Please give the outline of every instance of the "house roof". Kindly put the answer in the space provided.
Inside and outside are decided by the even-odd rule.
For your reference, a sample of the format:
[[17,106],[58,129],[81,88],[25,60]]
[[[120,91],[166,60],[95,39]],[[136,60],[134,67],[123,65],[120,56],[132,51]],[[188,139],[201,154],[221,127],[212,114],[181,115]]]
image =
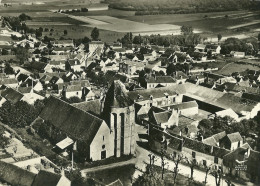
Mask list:
[[52,65],[65,65],[66,61],[62,60],[58,60],[60,61],[50,61],[49,64]]
[[23,94],[28,93],[30,93],[32,91],[32,87],[18,87],[18,91]]
[[18,84],[18,81],[16,79],[10,78],[12,79],[6,78],[2,79],[0,79],[0,85],[4,85],[13,84]]
[[157,124],[167,123],[171,115],[172,114],[168,111],[163,111],[165,112],[153,113],[155,120]]
[[34,183],[33,182],[35,177],[35,174],[9,163],[6,163],[2,161],[0,161],[0,180],[1,180],[8,183],[12,185],[30,186]]
[[186,83],[182,85],[185,86],[186,91],[185,95],[194,99],[211,104],[217,106],[221,108],[227,109],[231,108],[233,110],[237,113],[243,114],[243,111],[247,111],[251,112],[254,107],[258,104],[258,102],[247,99],[241,98],[229,93],[225,93],[201,86],[190,83]]
[[71,138],[67,137],[66,138],[56,144],[56,146],[63,150],[64,149],[73,144],[74,142]]
[[216,141],[217,142],[219,142],[219,140],[226,136],[226,133],[227,132],[223,131],[222,132],[215,134],[212,136]]
[[240,134],[239,132],[235,132],[237,133],[227,134],[228,139],[232,142],[230,143],[236,142],[244,140],[243,139]]
[[73,40],[56,40],[55,39],[54,44],[61,44],[59,45],[66,44],[73,44]]
[[242,98],[248,99],[258,102],[260,102],[260,95],[258,94],[247,93],[243,93],[242,96]]
[[100,100],[93,100],[91,101],[84,102],[71,104],[73,105],[73,106],[86,112],[94,113],[96,115],[100,115],[101,113],[101,105]]
[[38,174],[37,174],[33,183],[32,186],[47,186],[45,185],[52,186],[56,186],[60,180],[61,179],[61,175],[53,173],[48,171],[42,170],[40,170]]
[[203,143],[211,146],[218,146],[216,140],[215,141],[214,137],[210,136],[212,137],[205,138],[207,139],[202,140]]
[[101,125],[104,121],[101,119],[91,114],[90,112],[86,112],[71,105],[55,97],[51,96],[48,100],[47,104],[46,105],[40,114],[40,117],[44,120],[49,122],[57,128],[66,133],[70,138],[84,141],[88,144],[91,144],[92,141],[95,136]]
[[154,76],[156,77],[151,77],[146,79],[147,83],[176,83],[175,79],[170,76]]
[[206,45],[202,44],[198,44],[195,48],[201,49],[205,49]]
[[47,64],[48,63],[38,62],[32,62],[28,64],[30,65],[29,66],[34,69],[39,71],[43,71]]
[[66,75],[66,72],[53,72],[51,73],[39,73],[39,77],[42,78],[47,75],[48,76],[53,77],[54,76],[59,77],[63,77],[61,76]]
[[218,45],[207,44],[206,47],[206,49],[213,49],[211,50],[215,49],[214,50],[218,48],[220,46]]
[[81,85],[79,84],[77,85],[68,85],[66,89],[66,92],[78,92],[82,90],[81,87]]
[[158,98],[165,97],[165,93],[169,95],[170,96],[180,94],[185,94],[186,92],[186,90],[184,84],[180,84],[176,85],[159,88],[153,89],[149,89],[141,90],[131,91],[127,93],[130,98],[130,99],[134,100],[138,100],[139,94],[142,98],[140,99],[145,100],[149,100],[151,95],[153,96],[153,99]]
[[11,88],[6,88],[5,90],[1,92],[1,96],[5,98],[5,99],[9,101],[13,104],[15,104],[20,101],[23,97],[24,95],[21,93]]
[[90,87],[91,86],[88,80],[76,80],[78,81],[73,81],[69,82],[72,84],[70,85],[75,85],[80,84],[82,88],[83,87]]
[[[190,108],[198,107],[198,105],[196,101],[192,101],[188,102],[184,102],[179,104],[168,106],[171,108],[169,109],[179,110],[177,109],[182,110]],[[164,107],[166,109],[169,107]]]
[[230,152],[231,151],[224,149],[220,149],[222,148],[215,147],[202,143],[202,142],[187,138],[183,138],[185,139],[184,142],[183,147],[185,147],[191,149],[195,151],[204,153],[208,155],[215,156],[220,158],[224,158],[222,157]]

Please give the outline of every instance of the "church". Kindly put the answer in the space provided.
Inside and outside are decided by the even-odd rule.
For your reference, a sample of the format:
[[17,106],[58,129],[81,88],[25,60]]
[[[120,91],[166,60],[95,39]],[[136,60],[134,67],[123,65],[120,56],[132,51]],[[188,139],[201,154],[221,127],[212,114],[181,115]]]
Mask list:
[[70,148],[76,150],[80,157],[87,161],[96,161],[111,157],[120,157],[124,155],[134,154],[135,150],[135,118],[134,103],[127,95],[127,91],[121,81],[114,81],[104,96],[100,100],[96,100],[73,104],[69,104],[58,98],[53,96],[49,97],[47,103],[35,122],[38,126],[34,127],[39,134],[44,134],[47,139],[56,144],[56,147],[62,151]]

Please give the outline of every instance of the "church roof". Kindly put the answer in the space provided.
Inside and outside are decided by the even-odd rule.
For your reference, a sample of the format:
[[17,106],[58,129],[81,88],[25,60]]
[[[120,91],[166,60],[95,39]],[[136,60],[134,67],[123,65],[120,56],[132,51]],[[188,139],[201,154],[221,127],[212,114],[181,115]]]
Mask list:
[[46,105],[40,114],[40,117],[44,120],[51,123],[54,126],[68,135],[70,138],[84,141],[88,144],[92,144],[91,143],[100,127],[104,121],[88,112],[86,112],[71,105],[59,99],[52,96],[51,96],[48,101]]

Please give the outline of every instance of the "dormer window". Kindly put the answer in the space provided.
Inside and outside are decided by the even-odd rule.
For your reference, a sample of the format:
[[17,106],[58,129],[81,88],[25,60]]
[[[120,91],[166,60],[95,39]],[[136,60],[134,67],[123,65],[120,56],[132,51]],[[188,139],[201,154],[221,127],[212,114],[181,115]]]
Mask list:
[[168,100],[169,94],[168,93],[164,93],[165,96]]

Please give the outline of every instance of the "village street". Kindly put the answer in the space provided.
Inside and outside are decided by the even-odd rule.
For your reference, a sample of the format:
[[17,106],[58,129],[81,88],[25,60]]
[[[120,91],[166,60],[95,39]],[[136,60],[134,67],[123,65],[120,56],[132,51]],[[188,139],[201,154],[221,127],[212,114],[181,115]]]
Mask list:
[[[141,147],[137,146],[136,151],[137,149],[137,158],[138,162],[136,163],[136,167],[139,169],[145,170],[145,167],[147,163],[148,165],[150,160],[148,155],[153,153]],[[195,181],[204,182],[205,178],[205,172],[195,169],[194,168],[194,172],[193,176]],[[179,164],[179,174],[181,174],[187,177],[190,177],[190,167],[187,166],[182,164]],[[209,174],[207,178],[207,185],[210,185],[215,186],[215,178],[211,175]],[[174,169],[174,162],[169,160],[166,160],[166,164],[167,163],[165,168],[171,171]],[[158,155],[154,154],[156,158],[155,159],[155,165],[160,166],[161,166],[161,159]],[[220,186],[227,186],[227,183],[222,179]],[[139,171],[137,171],[134,176],[135,178],[142,173]],[[232,183],[239,186],[240,185],[242,184]]]
[[[137,161],[136,166],[138,169],[145,170],[146,165],[149,164],[150,160],[148,155],[151,154],[155,155],[155,165],[160,166],[161,166],[161,158],[157,155],[152,152],[145,149],[137,145],[136,150]],[[204,182],[205,178],[205,172],[195,169],[194,168],[194,172],[193,177],[195,181]],[[187,177],[190,177],[190,171],[191,173],[190,167],[187,166],[182,164],[179,164],[179,174],[181,174]],[[137,141],[141,141],[144,142],[144,140],[138,137],[138,134],[146,134],[147,132],[147,128],[146,130],[143,126],[137,125],[136,126],[137,135],[136,137]],[[171,171],[173,171],[175,165],[173,161],[167,159],[166,162],[166,166],[165,168]],[[211,176],[213,175],[208,174],[207,181],[207,185],[211,185],[214,186],[216,185],[215,181],[215,177]],[[143,174],[138,170],[134,173],[134,178],[136,178],[140,175]],[[223,178],[220,185],[221,186],[227,186],[227,184]],[[238,186],[242,184],[232,183]],[[250,183],[246,184],[250,186]]]

